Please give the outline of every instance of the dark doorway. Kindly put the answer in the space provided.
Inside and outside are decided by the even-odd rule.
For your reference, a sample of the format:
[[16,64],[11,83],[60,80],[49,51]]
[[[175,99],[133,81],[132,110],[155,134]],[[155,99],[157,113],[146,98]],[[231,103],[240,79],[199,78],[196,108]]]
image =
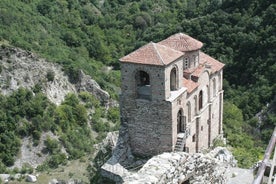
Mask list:
[[195,136],[196,146],[196,153],[200,152],[199,151],[199,118],[197,118],[196,121],[196,132]]
[[177,117],[177,133],[180,133],[185,132],[186,127],[185,122],[185,117],[183,115],[183,111],[181,108],[178,112]]

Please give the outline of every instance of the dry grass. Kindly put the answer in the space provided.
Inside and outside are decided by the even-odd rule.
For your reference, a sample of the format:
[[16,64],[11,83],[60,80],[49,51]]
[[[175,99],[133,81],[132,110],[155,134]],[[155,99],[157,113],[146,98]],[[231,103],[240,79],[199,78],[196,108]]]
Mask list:
[[[86,158],[81,160],[75,160],[68,162],[68,164],[64,166],[60,166],[59,168],[52,170],[48,172],[47,171],[39,173],[37,173],[38,175],[36,184],[48,184],[52,179],[63,180],[67,181],[70,179],[76,179],[81,180],[85,183],[89,183],[89,181],[87,169],[89,162],[88,158]],[[31,183],[24,181],[26,180],[19,181],[13,180],[15,181],[10,181],[9,184],[29,184]]]

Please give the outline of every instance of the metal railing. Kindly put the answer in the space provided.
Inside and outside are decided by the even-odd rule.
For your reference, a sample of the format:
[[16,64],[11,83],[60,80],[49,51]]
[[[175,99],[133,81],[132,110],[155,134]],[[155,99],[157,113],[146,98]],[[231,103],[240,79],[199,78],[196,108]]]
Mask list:
[[[269,175],[268,184],[271,184],[272,182],[272,176],[274,171],[276,152],[275,141],[276,143],[276,127],[275,127],[269,143],[266,149],[265,153],[264,158],[261,163],[261,166],[259,168],[255,178],[252,184],[261,184],[262,182],[265,170],[268,165],[270,157],[271,154],[274,149],[274,154],[273,161],[271,165],[270,173]],[[276,183],[276,178],[274,178],[274,180],[273,184]]]

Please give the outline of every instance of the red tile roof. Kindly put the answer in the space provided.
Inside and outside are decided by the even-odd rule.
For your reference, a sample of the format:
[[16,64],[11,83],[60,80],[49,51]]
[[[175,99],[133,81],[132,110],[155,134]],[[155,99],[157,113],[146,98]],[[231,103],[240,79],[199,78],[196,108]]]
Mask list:
[[[196,40],[191,37],[187,35],[182,33],[177,34],[173,35],[164,40],[157,43],[150,42],[142,47],[125,56],[120,59],[121,62],[125,62],[142,64],[153,65],[167,65],[179,58],[183,56],[188,51],[198,50],[204,45],[200,41]],[[204,70],[208,69],[212,74],[220,70],[224,67],[224,64],[206,54],[199,50],[199,63],[198,67],[194,68],[186,69],[184,72],[184,76],[186,72],[186,74],[191,75],[192,79],[196,79],[194,80],[183,78],[183,85],[187,88],[187,92],[190,93],[198,87],[199,83],[195,81],[200,77],[200,76]]]
[[192,73],[193,76],[199,77],[201,73],[205,70],[204,63],[199,63],[199,65]]
[[147,44],[127,55],[121,58],[120,61],[123,62],[135,63],[153,65],[167,65],[174,61],[180,57],[183,56],[183,53],[179,51],[173,49],[156,43],[151,42]]
[[[199,66],[193,70],[191,69],[185,70],[186,73],[190,73],[193,76],[198,78],[206,68],[209,68],[211,71],[211,73],[214,73],[220,70],[224,67],[224,64],[206,54],[200,51],[199,52]],[[190,79],[185,79],[184,77],[183,82],[184,86],[187,88],[187,92],[190,93],[199,86],[199,83],[194,81]]]
[[199,57],[200,61],[198,61],[202,64],[205,64],[206,67],[210,67],[211,68],[211,72],[214,73],[220,70],[224,67],[225,64],[222,63],[217,60],[206,54],[201,51],[199,53]]
[[197,83],[191,80],[186,80],[188,79],[183,78],[183,83],[184,87],[188,88],[187,89],[187,92],[190,93],[199,86],[199,83]]
[[159,42],[159,44],[161,44],[174,49],[182,52],[198,50],[199,49],[203,46],[203,43],[187,35],[182,33],[178,33],[171,36],[166,39]]

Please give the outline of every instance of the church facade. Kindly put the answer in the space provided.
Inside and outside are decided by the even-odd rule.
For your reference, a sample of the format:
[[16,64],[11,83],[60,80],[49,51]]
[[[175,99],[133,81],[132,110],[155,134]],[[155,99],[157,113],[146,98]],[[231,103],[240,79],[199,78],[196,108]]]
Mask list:
[[183,33],[179,33],[157,43],[151,42],[143,46],[120,59],[121,65],[121,81],[122,79],[120,102],[121,121],[127,126],[129,137],[129,141],[132,153],[142,156],[152,156],[167,151],[184,151],[190,153],[198,152],[211,146],[215,138],[222,135],[223,90],[222,87],[224,64],[209,56],[200,50],[203,45],[201,42]]

